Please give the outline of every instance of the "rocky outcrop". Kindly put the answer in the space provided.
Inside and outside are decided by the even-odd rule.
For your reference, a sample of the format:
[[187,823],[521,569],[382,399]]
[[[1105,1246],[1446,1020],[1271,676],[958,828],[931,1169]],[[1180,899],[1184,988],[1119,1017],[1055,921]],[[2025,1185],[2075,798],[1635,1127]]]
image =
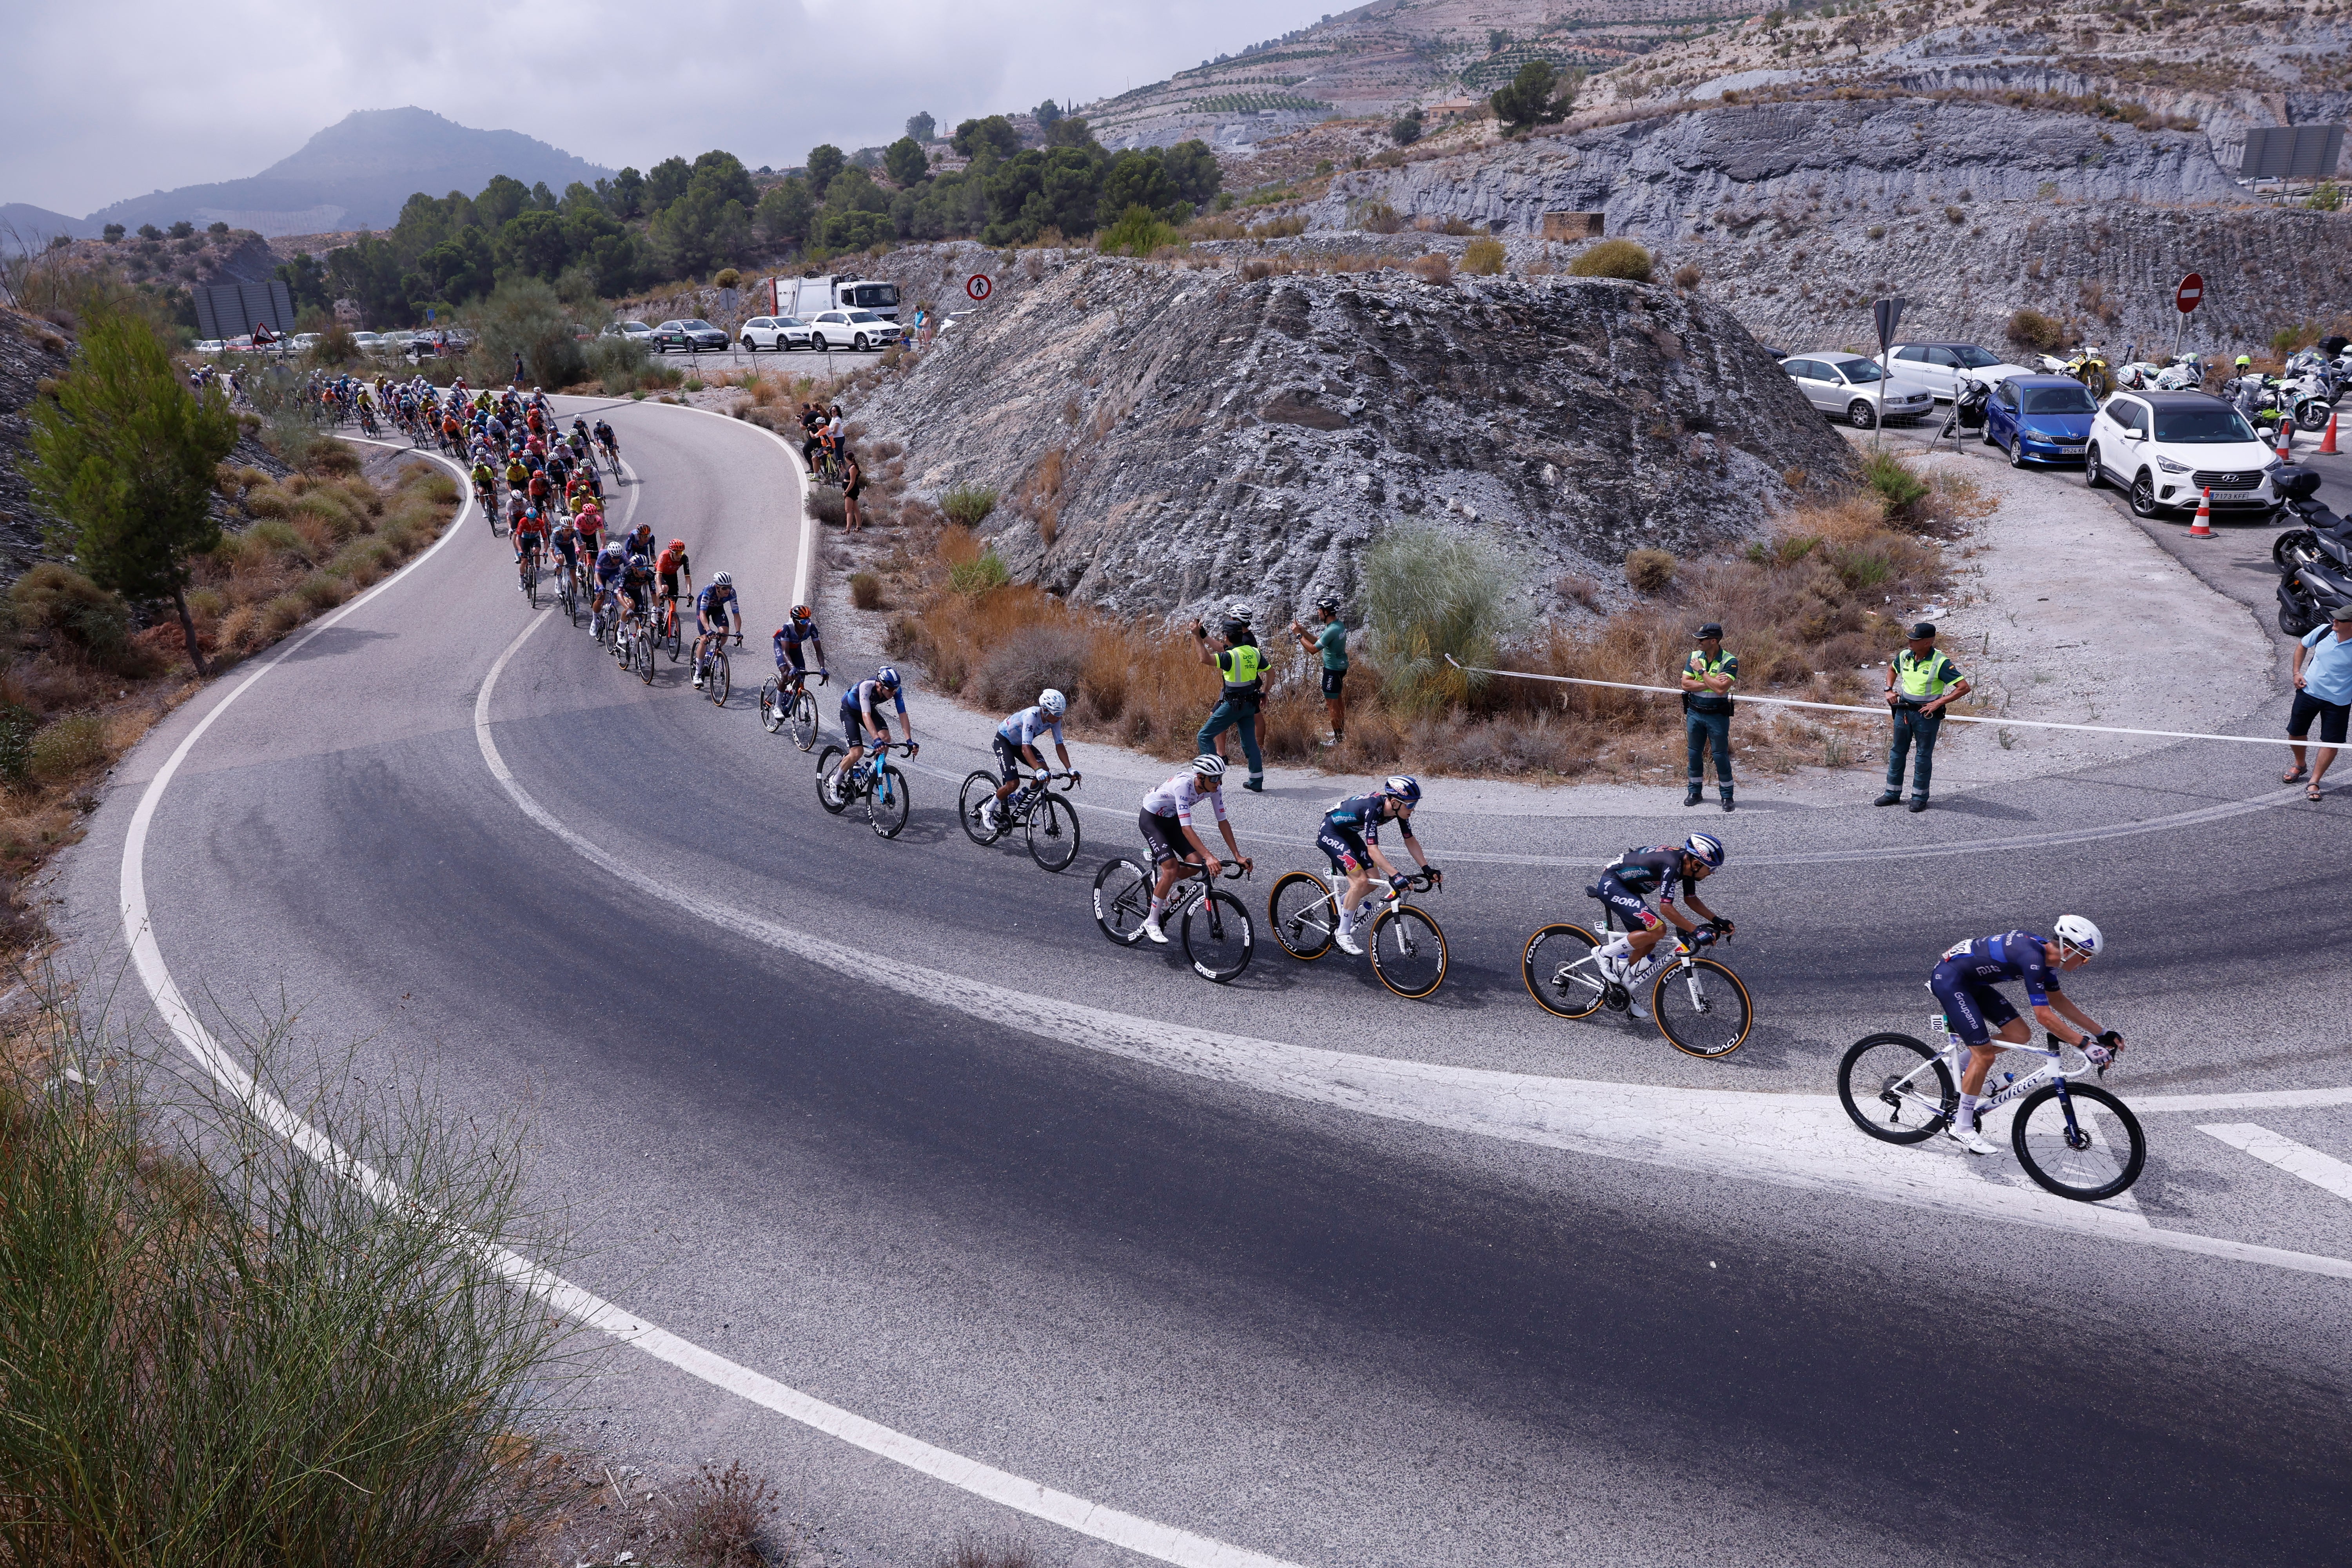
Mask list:
[[1749,534],[1801,484],[1850,476],[1852,455],[1727,310],[1666,288],[1612,280],[1468,279],[1436,287],[1398,271],[1244,278],[1230,270],[1032,253],[1003,274],[997,300],[954,328],[912,371],[887,381],[856,412],[867,435],[903,442],[910,484],[932,495],[966,483],[997,489],[1004,501],[986,527],[1015,576],[1093,604],[1135,612],[1175,612],[1240,595],[1287,609],[1324,590],[1352,591],[1365,547],[1387,527],[1413,517],[1484,535],[1522,563],[1530,597],[1564,615],[1563,576],[1621,581],[1620,563],[1634,546],[1697,551]]
[[68,367],[70,352],[68,339],[48,322],[0,309],[0,584],[12,582],[37,560],[42,548],[45,520],[34,508],[20,464],[29,447],[30,425],[27,411],[42,381],[58,377]]

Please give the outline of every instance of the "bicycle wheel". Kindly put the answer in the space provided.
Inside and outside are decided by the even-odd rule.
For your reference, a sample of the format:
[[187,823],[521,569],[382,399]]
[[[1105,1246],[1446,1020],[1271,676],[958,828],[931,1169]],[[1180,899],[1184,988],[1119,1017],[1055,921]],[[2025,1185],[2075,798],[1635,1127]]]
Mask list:
[[985,770],[975,770],[964,779],[959,796],[959,817],[964,831],[975,845],[988,847],[1003,836],[1003,828],[989,826],[983,813],[993,798],[998,781],[993,773]]
[[792,711],[792,722],[794,739],[804,752],[813,747],[819,733],[818,712],[814,699],[803,689],[795,693]]
[[1413,906],[1399,904],[1375,919],[1368,949],[1375,973],[1392,993],[1409,999],[1423,998],[1433,993],[1443,982],[1448,968],[1448,952],[1441,927],[1427,912]]
[[780,700],[781,696],[778,680],[771,677],[763,682],[759,693],[758,707],[761,724],[771,734],[780,732],[785,721],[786,713]]
[[827,746],[819,757],[817,766],[817,793],[820,803],[828,813],[837,816],[846,809],[847,800],[838,796],[831,786],[835,784],[846,752],[842,747]]
[[1182,931],[1184,950],[1197,974],[1218,984],[1229,983],[1246,969],[1254,952],[1254,930],[1246,909],[1236,897],[1220,889],[1212,890],[1187,908]]
[[1073,862],[1080,847],[1081,832],[1074,806],[1049,792],[1033,805],[1026,821],[1027,846],[1034,861],[1043,869],[1059,874]]
[[726,651],[722,648],[714,650],[711,658],[710,675],[706,690],[714,705],[723,708],[727,703],[730,688],[730,671]]
[[875,780],[866,795],[866,808],[870,825],[876,835],[887,840],[895,838],[907,824],[911,809],[910,789],[905,774],[885,762],[877,763]]
[[656,670],[654,635],[648,626],[639,628],[635,641],[635,659],[638,672],[644,684],[652,684]]
[[1545,1010],[1566,1019],[1583,1019],[1601,1009],[1610,988],[1594,955],[1600,942],[1590,931],[1571,923],[1557,923],[1541,928],[1530,937],[1523,952],[1523,980],[1529,994]]
[[1726,1056],[1744,1043],[1752,1026],[1752,1005],[1744,984],[1731,969],[1714,959],[1695,959],[1686,966],[1673,962],[1663,967],[1653,985],[1651,1003],[1653,1017],[1662,1035],[1679,1049],[1696,1057],[1713,1058]]
[[1838,1077],[1839,1099],[1856,1125],[1874,1138],[1896,1144],[1916,1144],[1941,1130],[1958,1111],[1958,1091],[1949,1069],[1940,1055],[1917,1039],[1896,1032],[1866,1037],[1851,1047],[1841,1062]]
[[531,609],[536,610],[539,605],[539,571],[536,560],[526,563],[525,578],[527,599]]
[[670,617],[662,641],[668,659],[674,665],[682,658],[683,647],[682,630],[674,613]]
[[1093,907],[1097,924],[1107,939],[1120,946],[1131,946],[1140,938],[1142,925],[1150,911],[1152,879],[1145,868],[1126,858],[1114,858],[1100,868],[1093,885]]
[[1337,915],[1329,887],[1318,877],[1309,872],[1291,872],[1278,879],[1270,892],[1267,907],[1269,921],[1279,945],[1297,961],[1312,963],[1330,950],[1336,929]]
[[[2130,1187],[2143,1170],[2146,1155],[2145,1135],[2132,1112],[2108,1090],[2092,1084],[2074,1082],[2067,1086],[2067,1098],[2074,1102],[2073,1126],[2054,1084],[2037,1089],[2024,1098],[2012,1121],[2012,1144],[2021,1167],[2040,1186],[2062,1197],[2086,1202],[2115,1196]],[[2098,1112],[2112,1120],[2113,1126],[2101,1126]]]

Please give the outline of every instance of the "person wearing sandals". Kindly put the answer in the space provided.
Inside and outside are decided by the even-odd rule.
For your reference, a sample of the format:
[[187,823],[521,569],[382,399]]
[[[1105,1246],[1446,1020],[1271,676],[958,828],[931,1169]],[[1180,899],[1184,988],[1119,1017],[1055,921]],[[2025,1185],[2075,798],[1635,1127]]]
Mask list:
[[[2287,729],[2294,765],[2281,780],[2289,784],[2307,780],[2305,795],[2314,803],[2323,798],[2322,780],[2347,737],[2347,715],[2352,715],[2352,604],[2336,607],[2330,626],[2315,629],[2302,638],[2294,654],[2294,698]],[[2305,741],[2315,718],[2319,721],[2321,744],[2307,771]]]

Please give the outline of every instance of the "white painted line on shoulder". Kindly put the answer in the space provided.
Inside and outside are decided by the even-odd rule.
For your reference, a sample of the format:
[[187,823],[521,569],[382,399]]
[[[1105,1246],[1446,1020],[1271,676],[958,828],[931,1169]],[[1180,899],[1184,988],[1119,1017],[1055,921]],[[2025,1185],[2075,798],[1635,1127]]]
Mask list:
[[2321,1109],[2352,1104],[2352,1087],[2321,1089],[2140,1097],[2135,1096],[2130,1104],[2137,1113],[2210,1112],[2234,1110]]
[[2352,1165],[2253,1123],[2202,1124],[2197,1130],[2347,1201],[2352,1201]]

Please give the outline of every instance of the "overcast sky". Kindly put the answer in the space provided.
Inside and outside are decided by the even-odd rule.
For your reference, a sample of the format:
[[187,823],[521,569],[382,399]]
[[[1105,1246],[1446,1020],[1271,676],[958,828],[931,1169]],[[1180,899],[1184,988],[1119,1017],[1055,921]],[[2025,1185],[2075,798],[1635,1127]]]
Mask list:
[[462,0],[457,5],[395,6],[217,0],[194,6],[173,0],[0,0],[11,47],[7,91],[0,94],[0,202],[23,201],[78,217],[132,195],[255,174],[352,110],[417,105],[474,128],[515,130],[612,168],[724,147],[755,166],[798,163],[819,141],[852,148],[894,140],[908,116],[927,109],[947,126],[969,115],[1114,94],[1346,8],[1337,0]]

